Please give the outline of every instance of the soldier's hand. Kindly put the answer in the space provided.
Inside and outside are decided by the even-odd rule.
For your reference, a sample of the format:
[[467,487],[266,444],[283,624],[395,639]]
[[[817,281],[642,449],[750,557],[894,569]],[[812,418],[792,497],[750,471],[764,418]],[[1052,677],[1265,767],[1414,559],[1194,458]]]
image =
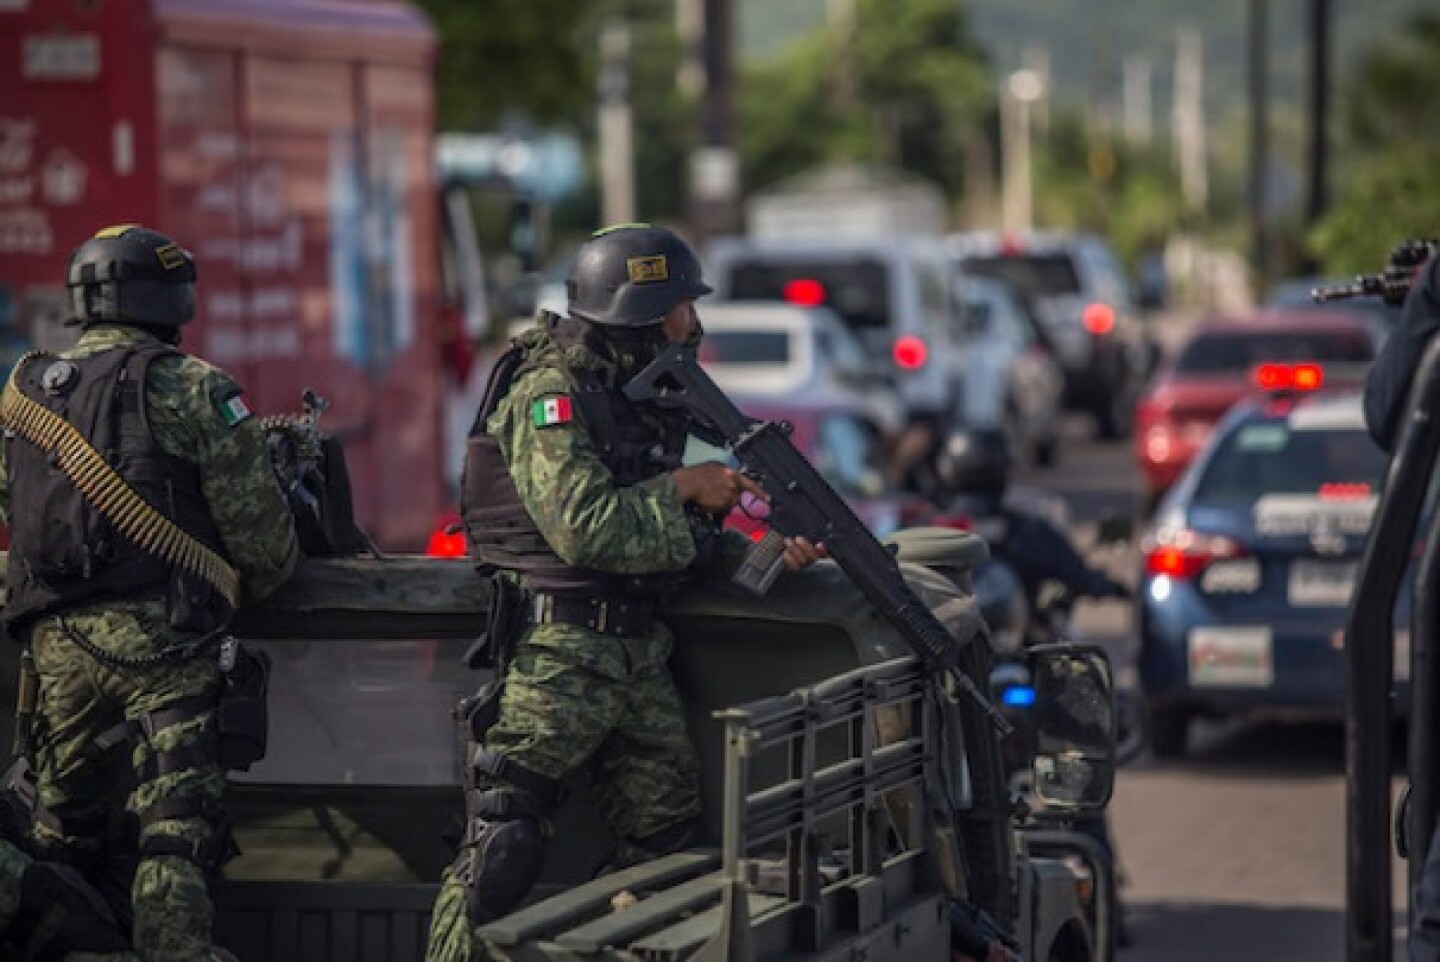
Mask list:
[[692,503],[710,513],[724,513],[734,509],[743,493],[748,492],[762,500],[769,501],[768,496],[755,482],[738,471],[718,462],[709,462],[680,468],[673,472],[677,493],[682,503],[688,504]]
[[812,544],[808,539],[801,537],[785,539],[784,561],[787,569],[793,571],[797,571],[810,566],[818,560],[830,556],[823,543]]

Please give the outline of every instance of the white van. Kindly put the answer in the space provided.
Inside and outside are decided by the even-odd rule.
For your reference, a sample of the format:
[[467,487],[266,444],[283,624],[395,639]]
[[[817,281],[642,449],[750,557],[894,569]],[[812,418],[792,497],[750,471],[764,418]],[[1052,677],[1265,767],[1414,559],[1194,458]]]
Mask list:
[[949,287],[950,270],[942,240],[929,237],[893,237],[889,238],[779,239],[722,238],[712,242],[705,255],[705,277],[721,299],[781,301],[807,306],[825,306],[839,316],[873,358],[885,358],[907,420],[948,420],[957,415],[963,356],[960,349],[959,308]]

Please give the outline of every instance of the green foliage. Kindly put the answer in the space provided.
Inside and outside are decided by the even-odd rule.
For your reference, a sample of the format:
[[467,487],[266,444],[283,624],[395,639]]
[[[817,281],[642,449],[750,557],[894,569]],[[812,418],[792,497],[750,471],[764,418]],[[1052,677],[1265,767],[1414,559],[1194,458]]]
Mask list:
[[586,30],[596,5],[568,0],[488,0],[484,4],[466,0],[417,0],[431,18],[440,37],[440,59],[437,72],[438,125],[445,130],[490,130],[509,115],[522,115],[542,124],[571,120],[593,100],[595,59],[594,30]]
[[1364,59],[1348,90],[1346,113],[1348,132],[1356,158],[1337,178],[1337,203],[1310,237],[1310,245],[1327,270],[1338,273],[1377,269],[1394,243],[1406,237],[1440,235],[1440,69],[1440,16],[1430,14],[1417,18],[1403,41],[1382,45]]
[[828,162],[873,161],[901,167],[944,186],[953,195],[962,187],[963,145],[976,128],[991,97],[982,55],[970,36],[962,8],[952,0],[857,0],[855,23],[847,38],[828,32],[812,34],[792,45],[782,56],[744,71],[739,107],[740,142],[746,188],[758,190],[794,173]]
[[1311,247],[1320,258],[1327,273],[1344,274],[1379,270],[1394,243],[1406,238],[1440,236],[1440,139],[1433,137],[1426,141],[1392,145],[1387,152],[1358,163],[1345,183],[1343,197],[1311,235]]
[[1142,250],[1159,242],[1189,224],[1172,159],[1167,151],[1130,143],[1081,124],[1077,117],[1068,113],[1057,118],[1049,137],[1036,150],[1034,175],[1036,219],[1042,226],[1090,230],[1108,237],[1122,258],[1131,264]]

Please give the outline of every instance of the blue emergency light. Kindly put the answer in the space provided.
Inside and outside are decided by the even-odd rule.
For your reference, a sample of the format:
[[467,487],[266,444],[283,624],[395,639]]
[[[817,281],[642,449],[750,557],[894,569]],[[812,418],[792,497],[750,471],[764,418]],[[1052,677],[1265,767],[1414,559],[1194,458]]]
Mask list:
[[1005,689],[1002,693],[1002,701],[1005,705],[1015,707],[1028,707],[1033,706],[1036,700],[1036,693],[1034,688],[1029,686],[1013,686]]

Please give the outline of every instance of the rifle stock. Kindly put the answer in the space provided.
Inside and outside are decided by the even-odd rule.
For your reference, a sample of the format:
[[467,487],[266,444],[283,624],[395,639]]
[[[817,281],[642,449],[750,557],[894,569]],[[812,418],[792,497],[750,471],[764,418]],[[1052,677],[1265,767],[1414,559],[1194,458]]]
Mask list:
[[932,670],[945,673],[983,710],[997,730],[1007,736],[1013,728],[968,675],[959,669],[959,652],[954,638],[904,580],[895,557],[876,538],[790,441],[787,424],[752,420],[742,413],[698,365],[693,351],[677,346],[667,348],[623,388],[629,400],[686,409],[693,418],[720,434],[747,473],[771,496],[769,524],[786,537],[803,537],[826,546],[828,552],[881,615],[892,624],[918,657]]

